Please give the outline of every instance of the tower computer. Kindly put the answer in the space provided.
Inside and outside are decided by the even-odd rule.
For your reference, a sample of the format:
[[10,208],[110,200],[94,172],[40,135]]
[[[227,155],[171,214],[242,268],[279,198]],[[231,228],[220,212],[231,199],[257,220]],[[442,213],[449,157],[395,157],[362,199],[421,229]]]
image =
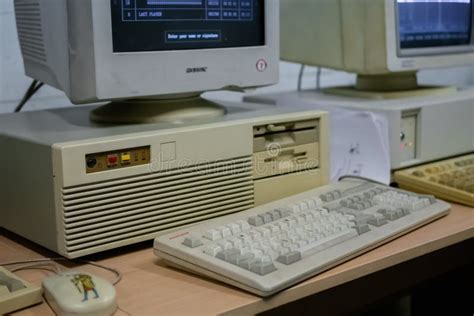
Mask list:
[[236,91],[274,84],[278,81],[279,48],[279,2],[272,0],[194,0],[190,1],[114,0],[14,0],[19,38],[27,75],[64,91],[73,103],[109,102],[100,106],[84,106],[42,111],[34,111],[0,116],[1,178],[0,182],[1,226],[69,258],[82,256],[153,238],[167,231],[208,219],[238,212],[269,201],[326,184],[328,180],[327,118],[325,113],[292,107],[278,108],[261,105],[211,101],[200,97],[201,92],[226,89]]

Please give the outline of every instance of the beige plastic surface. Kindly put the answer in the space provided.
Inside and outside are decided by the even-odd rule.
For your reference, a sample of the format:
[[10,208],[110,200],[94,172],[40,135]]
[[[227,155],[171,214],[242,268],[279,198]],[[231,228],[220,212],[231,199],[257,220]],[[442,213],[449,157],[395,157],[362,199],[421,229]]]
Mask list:
[[385,0],[364,0],[360,1],[346,0],[301,0],[296,6],[293,0],[281,0],[281,59],[289,61],[343,70],[350,72],[369,74],[384,73],[388,72],[385,42]]
[[[394,174],[394,178],[401,188],[417,192],[431,194],[440,198],[474,207],[474,154],[470,154],[462,156],[416,167],[399,171]],[[471,187],[470,192],[465,190],[435,182],[433,178],[438,179],[444,172],[458,172],[466,177],[465,186],[469,182]],[[464,167],[456,166],[456,162],[467,160],[471,159],[473,163]]]
[[7,291],[0,286],[0,316],[32,305],[37,304],[42,302],[42,292],[41,288],[37,286],[23,280],[14,274],[10,272],[4,268],[0,266],[0,271],[10,277],[18,280],[27,287],[10,293],[7,288]]
[[323,92],[328,94],[337,95],[354,98],[361,98],[377,100],[381,100],[398,99],[416,97],[430,96],[434,97],[436,96],[456,93],[457,89],[454,87],[445,87],[425,86],[421,86],[416,89],[397,91],[369,91],[359,90],[354,87],[336,87],[324,89]]
[[323,175],[325,173],[314,169],[315,170],[310,170],[277,177],[272,177],[254,181],[255,195],[255,206],[257,206],[277,200],[286,197],[310,190],[323,185],[328,184],[328,177]]
[[[91,125],[88,106],[14,115],[10,118],[0,119],[0,145],[15,149],[19,156],[0,157],[1,162],[13,166],[4,173],[5,181],[0,184],[0,198],[5,202],[3,227],[69,258],[79,257],[147,240],[174,229],[212,218],[242,211],[252,207],[260,200],[267,201],[275,197],[275,192],[285,193],[289,182],[299,184],[292,187],[303,191],[328,182],[329,166],[327,115],[322,112],[293,107],[285,109],[253,104],[224,104],[229,110],[227,116],[190,123],[178,124],[161,123],[157,124],[104,126]],[[308,128],[308,122],[319,122],[316,136],[311,138],[319,153],[318,173],[312,181],[305,180],[308,176],[303,173],[288,173],[273,181],[273,192],[262,191],[253,178],[254,127],[265,126],[278,129],[283,125]],[[89,154],[113,151],[150,145],[151,164],[87,174],[84,159]],[[174,159],[163,158],[168,156],[171,147]],[[29,159],[31,152],[35,152],[35,159]],[[31,121],[37,122],[32,128]]]
[[189,97],[183,96],[183,98],[169,99],[144,99],[117,101],[104,105],[91,112],[91,120],[98,122],[111,123],[147,123],[170,122],[180,122],[220,116],[225,115],[226,111],[225,107],[213,102],[197,97]]

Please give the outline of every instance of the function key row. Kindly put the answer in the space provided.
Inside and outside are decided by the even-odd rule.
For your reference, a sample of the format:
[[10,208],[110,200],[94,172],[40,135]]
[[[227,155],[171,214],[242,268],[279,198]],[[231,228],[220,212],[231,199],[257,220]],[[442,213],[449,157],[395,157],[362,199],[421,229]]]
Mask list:
[[213,229],[208,230],[203,236],[203,238],[213,241],[225,238],[250,230],[251,227],[248,222],[241,220],[229,224],[217,227]]

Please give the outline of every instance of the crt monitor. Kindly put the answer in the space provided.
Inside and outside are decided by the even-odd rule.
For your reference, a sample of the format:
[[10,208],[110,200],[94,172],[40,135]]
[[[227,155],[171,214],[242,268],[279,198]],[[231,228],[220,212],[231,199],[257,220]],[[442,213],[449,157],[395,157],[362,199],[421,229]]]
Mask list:
[[[14,0],[19,38],[27,75],[64,91],[73,103],[86,103],[109,100],[152,99],[169,99],[196,96],[205,91],[226,89],[240,90],[273,84],[278,81],[279,41],[279,2],[271,0],[47,0]],[[171,108],[180,104],[175,103],[166,105]]]
[[473,17],[474,7],[473,0],[366,0],[362,1],[344,0],[301,0],[297,4],[292,0],[281,0],[282,17],[281,22],[281,57],[285,60],[357,73],[359,78],[376,77],[392,77],[400,79],[406,74],[413,78],[417,70],[428,68],[461,65],[474,63],[474,21]]

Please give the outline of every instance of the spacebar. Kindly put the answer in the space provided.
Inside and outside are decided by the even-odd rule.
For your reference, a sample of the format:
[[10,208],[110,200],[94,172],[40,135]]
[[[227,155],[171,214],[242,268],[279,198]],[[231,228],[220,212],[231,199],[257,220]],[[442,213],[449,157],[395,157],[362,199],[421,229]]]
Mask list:
[[359,236],[358,232],[354,229],[350,229],[328,237],[322,239],[317,241],[317,242],[306,245],[298,249],[302,257],[307,257],[312,255],[318,252],[326,249],[342,242],[353,238]]

